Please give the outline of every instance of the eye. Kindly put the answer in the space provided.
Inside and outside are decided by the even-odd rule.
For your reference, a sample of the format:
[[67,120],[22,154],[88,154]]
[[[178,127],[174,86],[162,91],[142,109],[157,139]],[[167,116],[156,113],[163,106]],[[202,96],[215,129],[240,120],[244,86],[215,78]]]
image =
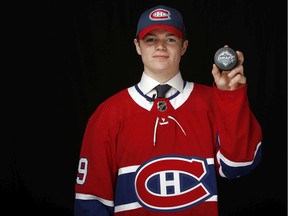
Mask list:
[[156,39],[151,37],[148,37],[143,40],[147,43],[152,43],[156,42]]
[[173,38],[167,38],[167,42],[175,42],[177,41]]

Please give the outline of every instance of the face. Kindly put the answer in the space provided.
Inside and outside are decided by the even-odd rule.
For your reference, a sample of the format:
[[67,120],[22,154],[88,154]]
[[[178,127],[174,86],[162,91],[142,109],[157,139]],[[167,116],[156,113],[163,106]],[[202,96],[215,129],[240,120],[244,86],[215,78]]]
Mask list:
[[170,32],[164,29],[155,29],[150,32],[142,39],[139,42],[135,39],[134,41],[136,48],[138,54],[141,55],[142,61],[144,65],[144,72],[151,77],[161,82],[165,82],[179,72],[179,66],[181,57],[185,52],[187,48],[188,44],[188,40],[183,41]]

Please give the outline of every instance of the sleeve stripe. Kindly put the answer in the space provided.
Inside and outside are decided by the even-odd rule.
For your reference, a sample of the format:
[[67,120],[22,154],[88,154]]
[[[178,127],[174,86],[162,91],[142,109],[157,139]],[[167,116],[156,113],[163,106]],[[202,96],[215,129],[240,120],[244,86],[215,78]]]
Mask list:
[[120,168],[118,171],[118,176],[124,174],[135,172],[139,166],[140,165],[134,165],[136,166],[131,166]]
[[97,200],[101,202],[102,203],[107,206],[114,207],[114,201],[110,200],[107,200],[93,195],[78,193],[75,194],[75,199],[84,200]]
[[142,207],[138,202],[134,202],[132,203],[121,205],[119,205],[115,207],[115,213],[129,210],[140,208]]
[[257,146],[256,151],[254,153],[254,157],[252,161],[244,162],[235,162],[228,159],[222,155],[220,151],[218,151],[217,156],[219,164],[220,164],[220,160],[221,160],[226,164],[231,167],[241,167],[251,165],[253,163],[256,153],[257,155],[258,150],[261,145],[261,142],[259,142]]

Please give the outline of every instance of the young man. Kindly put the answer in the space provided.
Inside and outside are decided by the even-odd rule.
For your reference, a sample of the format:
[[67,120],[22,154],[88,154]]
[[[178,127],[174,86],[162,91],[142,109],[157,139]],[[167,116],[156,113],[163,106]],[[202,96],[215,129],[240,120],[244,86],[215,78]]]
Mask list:
[[[134,41],[137,53],[142,57],[144,69],[140,82],[114,95],[102,103],[89,119],[83,140],[75,189],[76,194],[75,203],[75,216],[106,216],[110,215],[125,216],[165,215],[198,216],[218,216],[216,174],[231,180],[247,174],[257,166],[261,159],[261,145],[262,133],[261,128],[250,109],[247,96],[247,85],[243,70],[244,55],[237,50],[238,64],[233,70],[220,72],[214,64],[212,70],[214,81],[213,86],[207,86],[183,80],[179,68],[181,56],[185,54],[188,44],[185,34],[185,29],[182,16],[176,9],[161,5],[147,10],[141,15],[138,23],[136,37]],[[169,84],[162,96],[157,86]]]

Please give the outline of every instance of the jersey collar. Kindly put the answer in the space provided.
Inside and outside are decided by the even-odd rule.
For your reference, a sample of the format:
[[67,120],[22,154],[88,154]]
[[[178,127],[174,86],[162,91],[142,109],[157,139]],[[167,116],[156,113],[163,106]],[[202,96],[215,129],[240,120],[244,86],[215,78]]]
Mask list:
[[[149,95],[149,93],[153,91],[156,86],[160,84],[159,82],[153,79],[143,72],[142,75],[140,82],[139,81],[138,86],[143,93],[145,95]],[[183,92],[183,80],[180,72],[178,72],[175,76],[166,82],[165,84],[168,84],[173,87],[172,88],[181,93]]]

